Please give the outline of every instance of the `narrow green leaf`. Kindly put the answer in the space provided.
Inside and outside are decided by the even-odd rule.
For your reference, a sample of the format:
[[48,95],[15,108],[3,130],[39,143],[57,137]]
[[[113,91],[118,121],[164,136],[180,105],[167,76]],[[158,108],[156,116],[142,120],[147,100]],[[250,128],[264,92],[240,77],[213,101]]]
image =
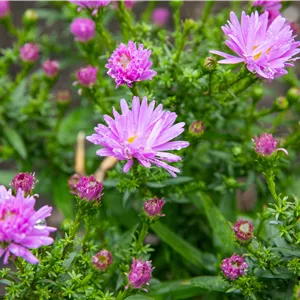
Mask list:
[[18,154],[24,159],[28,158],[27,157],[27,153],[25,145],[22,138],[18,133],[18,132],[11,128],[7,127],[3,129],[4,135],[7,140]]
[[159,223],[152,224],[151,227],[154,232],[167,244],[175,251],[185,258],[187,260],[196,266],[201,267],[203,267],[202,254],[202,252],[201,252],[192,245],[184,240],[179,236],[164,225],[163,224],[158,222]]
[[215,276],[199,276],[201,277],[197,277],[193,278],[186,282],[187,285],[197,286],[198,287],[212,291],[225,292],[230,288],[229,284],[224,281],[221,277]]
[[220,251],[224,254],[232,253],[234,250],[234,243],[233,232],[228,222],[210,198],[209,196],[202,192],[198,192],[200,199],[196,197],[192,197],[191,200],[192,202],[197,208],[202,209],[204,208],[206,215],[213,233],[216,246],[220,249]]

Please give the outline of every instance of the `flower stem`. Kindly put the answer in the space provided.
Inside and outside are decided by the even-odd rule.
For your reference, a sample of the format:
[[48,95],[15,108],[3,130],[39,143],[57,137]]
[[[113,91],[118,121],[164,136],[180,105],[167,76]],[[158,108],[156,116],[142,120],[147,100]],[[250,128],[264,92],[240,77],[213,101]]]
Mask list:
[[133,38],[135,37],[135,33],[133,24],[132,23],[132,19],[127,10],[125,6],[124,1],[118,1],[118,15],[124,38],[126,41],[130,38],[129,37]]
[[206,0],[205,5],[202,17],[202,24],[204,25],[206,22],[211,12],[212,8],[214,5],[216,1],[207,1]]
[[273,171],[272,169],[268,169],[265,173],[265,176],[267,184],[273,198],[274,198],[275,202],[278,202],[278,196],[277,196],[275,184],[274,177],[275,176]]
[[148,222],[143,222],[143,225],[141,231],[139,233],[138,239],[134,249],[134,252],[138,252],[143,245],[143,242],[145,238],[148,233],[149,226]]
[[136,83],[133,83],[132,88],[130,88],[131,91],[134,97],[135,96],[140,97],[139,91],[138,91]]

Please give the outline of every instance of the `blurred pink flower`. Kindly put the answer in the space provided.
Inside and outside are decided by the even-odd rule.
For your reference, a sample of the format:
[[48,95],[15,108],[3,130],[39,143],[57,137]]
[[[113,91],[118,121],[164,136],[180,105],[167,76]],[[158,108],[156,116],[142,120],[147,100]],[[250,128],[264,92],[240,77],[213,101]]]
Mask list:
[[10,5],[9,1],[5,1],[1,0],[0,3],[0,18],[3,18],[10,14]]
[[58,73],[60,66],[58,61],[54,60],[47,59],[43,64],[43,68],[45,75],[51,78],[55,77]]
[[76,18],[72,23],[70,29],[71,33],[75,36],[75,40],[79,41],[80,42],[87,42],[91,40],[95,37],[96,32],[95,29],[95,25],[94,21],[88,18]]
[[26,43],[20,49],[20,57],[22,61],[27,62],[33,63],[37,61],[39,58],[39,46],[33,43]]
[[153,23],[159,26],[164,26],[168,20],[169,16],[169,10],[166,8],[156,8],[155,10],[154,8],[152,15],[152,19]]

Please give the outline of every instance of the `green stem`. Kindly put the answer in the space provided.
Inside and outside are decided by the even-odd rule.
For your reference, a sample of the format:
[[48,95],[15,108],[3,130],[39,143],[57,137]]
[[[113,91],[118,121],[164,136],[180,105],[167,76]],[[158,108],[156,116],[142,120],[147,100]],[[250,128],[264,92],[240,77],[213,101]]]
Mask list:
[[138,91],[136,83],[133,83],[132,89],[131,87],[130,89],[134,97],[135,96],[140,97],[139,91]]
[[129,291],[127,290],[125,290],[121,292],[120,291],[116,299],[117,300],[122,300],[126,298],[129,294]]
[[272,196],[277,204],[278,200],[278,197],[276,192],[276,188],[274,178],[275,174],[274,176],[273,170],[269,169],[265,172],[265,176],[267,184]]
[[202,17],[202,25],[203,27],[206,22],[211,12],[212,8],[214,5],[216,1],[206,1]]
[[16,266],[22,274],[24,273],[24,269],[21,261],[19,257],[16,257],[15,262],[14,262]]
[[119,10],[118,11],[118,16],[120,21],[120,25],[122,29],[122,31],[124,38],[126,41],[130,38],[134,38],[135,36],[135,32],[134,27],[132,23],[132,18],[129,13],[125,6],[124,1],[118,1]]
[[12,21],[11,16],[10,16],[3,18],[0,22],[1,23],[2,23],[7,30],[12,36],[17,37],[18,37],[19,34],[17,28],[13,25]]
[[149,23],[152,12],[156,5],[157,1],[150,1],[149,0],[148,5],[141,18],[143,22],[148,23]]
[[134,247],[135,252],[138,252],[143,245],[143,242],[145,238],[148,233],[149,225],[147,222],[144,222],[141,230],[139,234],[139,235],[135,248]]
[[96,30],[97,32],[103,40],[105,45],[107,49],[111,52],[115,49],[114,43],[111,37],[111,36],[105,29],[102,22],[103,20],[102,16],[104,11],[100,10],[99,15],[95,21],[96,21]]

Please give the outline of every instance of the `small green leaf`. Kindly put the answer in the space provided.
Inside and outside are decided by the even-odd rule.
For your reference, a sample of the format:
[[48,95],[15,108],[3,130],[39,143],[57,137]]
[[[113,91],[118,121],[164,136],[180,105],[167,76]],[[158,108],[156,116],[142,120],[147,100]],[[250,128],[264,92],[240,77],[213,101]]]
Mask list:
[[195,286],[212,291],[225,292],[230,288],[229,284],[226,283],[221,277],[215,276],[201,276],[199,277],[193,278],[186,282],[187,285],[191,285]]
[[4,136],[18,154],[24,159],[28,158],[27,157],[27,151],[23,140],[19,133],[12,128],[7,127],[3,129]]
[[195,248],[195,247],[184,240],[179,236],[164,225],[163,224],[158,222],[159,223],[152,224],[151,227],[154,232],[167,244],[175,251],[178,253],[187,260],[196,266],[201,267],[203,267],[202,254],[199,250]]

